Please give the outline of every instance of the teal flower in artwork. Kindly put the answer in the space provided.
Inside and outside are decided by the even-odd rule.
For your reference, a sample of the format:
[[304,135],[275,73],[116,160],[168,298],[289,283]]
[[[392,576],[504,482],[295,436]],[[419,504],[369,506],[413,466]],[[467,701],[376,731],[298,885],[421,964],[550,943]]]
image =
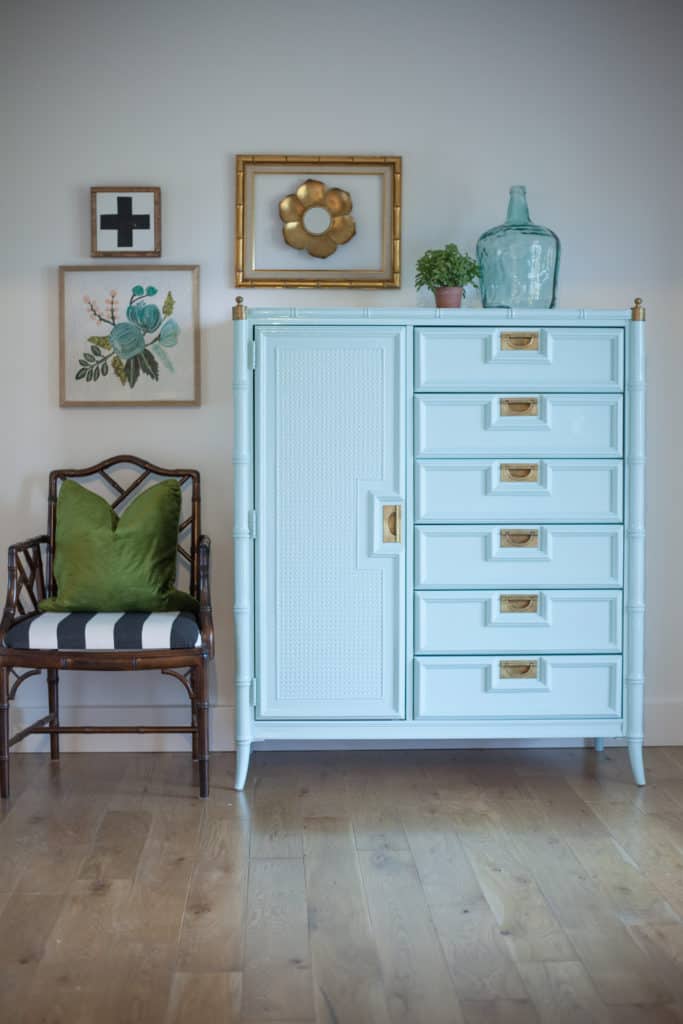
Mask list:
[[161,306],[144,301],[158,294],[158,288],[152,285],[135,284],[132,288],[126,311],[126,320],[118,321],[119,304],[116,290],[111,290],[104,303],[104,309],[88,296],[83,297],[88,316],[100,324],[107,325],[108,334],[91,335],[87,339],[89,350],[82,352],[74,378],[89,384],[109,376],[110,371],[124,387],[134,388],[142,375],[159,382],[161,366],[173,374],[175,370],[167,350],[178,345],[181,328],[172,317],[176,301],[169,290]]
[[124,361],[140,354],[145,348],[144,336],[139,327],[131,323],[121,322],[113,327],[109,337],[110,344],[117,355]]
[[167,348],[173,347],[177,344],[180,331],[179,326],[175,320],[169,318],[162,326],[159,335],[159,340],[162,345]]
[[127,317],[130,322],[140,327],[144,333],[148,333],[157,329],[162,320],[162,315],[157,305],[139,302],[134,305],[129,305],[126,312]]

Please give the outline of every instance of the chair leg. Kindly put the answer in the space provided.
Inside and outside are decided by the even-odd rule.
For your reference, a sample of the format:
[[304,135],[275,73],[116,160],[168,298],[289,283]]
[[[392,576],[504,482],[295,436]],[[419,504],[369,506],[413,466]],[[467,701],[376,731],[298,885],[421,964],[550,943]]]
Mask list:
[[[49,712],[53,717],[51,724],[57,726],[59,725],[59,695],[58,691],[59,683],[59,674],[57,669],[47,669],[47,676]],[[51,760],[59,760],[60,754],[60,738],[58,733],[51,733],[50,738]]]
[[[192,698],[191,705],[191,725],[195,728],[197,728],[198,722],[196,700]],[[198,736],[195,731],[192,735],[192,757],[193,761],[197,761],[198,757]],[[193,670],[191,677],[191,681],[193,692],[196,692],[198,673]]]
[[209,721],[208,688],[206,666],[204,662],[196,671],[196,699],[195,703],[198,731],[198,759],[201,797],[208,797],[209,793]]
[[10,793],[9,756],[9,669],[4,667],[0,669],[0,797],[9,799]]

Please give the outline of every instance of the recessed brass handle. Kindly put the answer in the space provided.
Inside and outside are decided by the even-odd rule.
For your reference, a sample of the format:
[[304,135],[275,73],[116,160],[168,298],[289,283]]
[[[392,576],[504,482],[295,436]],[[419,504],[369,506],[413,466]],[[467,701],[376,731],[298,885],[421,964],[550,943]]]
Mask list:
[[538,399],[534,398],[500,398],[500,416],[538,416]]
[[503,463],[500,467],[500,478],[502,482],[537,482],[539,474],[539,464],[521,464]]
[[500,548],[538,548],[539,544],[539,533],[538,529],[528,531],[520,530],[500,530]]
[[500,596],[500,609],[501,613],[538,613],[538,595],[509,594]]
[[540,337],[539,332],[502,332],[500,337],[501,341],[501,350],[514,350],[537,351],[539,348],[539,341]]
[[383,505],[383,543],[401,543],[401,504]]
[[533,678],[538,678],[538,660],[522,661],[505,660],[499,662],[499,678],[504,679]]

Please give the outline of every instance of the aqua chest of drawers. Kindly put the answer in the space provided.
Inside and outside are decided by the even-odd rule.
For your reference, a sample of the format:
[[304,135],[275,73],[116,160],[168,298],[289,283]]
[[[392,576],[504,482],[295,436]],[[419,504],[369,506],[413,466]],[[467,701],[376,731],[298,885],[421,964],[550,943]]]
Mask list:
[[289,309],[234,309],[234,493],[237,789],[244,786],[252,743],[499,740],[626,739],[635,780],[643,785],[643,710],[645,366],[643,309],[638,301],[631,311],[559,310]]

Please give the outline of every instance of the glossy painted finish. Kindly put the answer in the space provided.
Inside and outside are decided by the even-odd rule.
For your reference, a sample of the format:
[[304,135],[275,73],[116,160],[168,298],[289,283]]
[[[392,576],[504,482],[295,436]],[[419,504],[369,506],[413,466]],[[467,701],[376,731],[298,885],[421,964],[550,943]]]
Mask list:
[[[622,627],[622,603],[620,590],[550,590],[529,592],[511,591],[480,591],[455,590],[419,592],[415,593],[415,654],[493,653],[513,651],[530,656],[545,652],[616,653],[621,651]],[[507,595],[513,598],[511,610],[506,610]]]
[[[339,741],[573,737],[626,737],[636,782],[642,783],[644,496],[644,325],[624,311],[558,310],[254,309],[236,328],[236,369],[248,368],[244,402],[236,401],[236,447],[243,465],[254,464],[236,503],[236,522],[249,524],[236,538],[244,553],[237,563],[236,602],[244,643],[257,647],[255,670],[249,652],[238,654],[238,786],[244,783],[250,741]],[[305,588],[315,571],[327,573],[345,609],[360,594],[360,636],[371,616],[370,604],[344,574],[350,567],[340,553],[352,533],[368,574],[384,574],[383,602],[395,584],[405,616],[404,683],[388,692],[382,679],[390,662],[375,663],[362,694],[317,689],[312,660],[322,669],[317,678],[341,678],[339,666],[349,652],[350,677],[357,679],[362,660],[349,616],[342,610],[339,626],[328,616],[322,628],[327,644],[305,632],[321,604]],[[316,372],[300,352],[294,377],[268,367],[268,348],[289,337],[294,350],[329,347]],[[398,553],[377,548],[378,504],[402,504],[404,537]],[[385,423],[382,475],[363,465],[376,442],[368,394],[380,394]],[[340,480],[353,475],[359,499],[326,532],[322,523],[339,501]],[[500,678],[499,665],[507,656],[536,664],[537,679]],[[378,344],[392,373],[394,398],[380,388],[370,353]],[[500,399],[536,399],[534,415],[501,415]],[[277,434],[287,419],[301,440],[298,459],[293,445],[279,472],[284,438]],[[395,648],[401,616],[382,619],[382,649]],[[278,659],[289,642],[288,671],[294,690],[278,690]],[[501,611],[501,597],[534,596],[531,610]],[[333,424],[339,439],[324,469],[315,452],[324,450]],[[297,500],[295,482],[314,501],[311,519]],[[404,338],[405,362],[393,363],[391,339]],[[300,531],[282,518],[284,508],[299,511]],[[277,591],[286,576],[289,598],[278,610]],[[286,624],[290,606],[300,618],[293,632]],[[256,594],[248,563],[255,546]],[[501,543],[504,531],[516,531],[517,543]],[[403,478],[393,475],[393,457],[401,463]],[[530,545],[519,531],[538,531]],[[379,709],[376,716],[361,706],[367,700]],[[345,459],[349,443],[359,458]]]
[[[420,719],[461,719],[487,717],[547,718],[584,716],[618,718],[622,712],[621,657],[600,655],[546,655],[527,660],[529,671],[523,678],[505,678],[503,665],[511,660],[508,656],[485,657],[479,655],[466,657],[446,657],[416,658],[414,663],[415,681],[415,718]],[[512,659],[520,659],[515,652]]]
[[420,460],[415,463],[415,519],[419,522],[527,523],[531,521],[542,523],[620,523],[623,515],[623,467],[621,461],[595,460],[581,460],[519,459],[520,464],[538,466],[537,480],[520,479],[512,481],[501,479],[503,460],[471,460]]
[[422,395],[415,399],[415,455],[419,458],[439,458],[495,456],[499,458],[536,458],[543,456],[618,458],[622,455],[623,415],[621,396],[592,394],[546,395],[526,394],[513,400],[501,394],[476,394]]
[[[426,327],[415,330],[415,391],[493,391],[500,388],[507,391],[614,392],[624,389],[623,328],[593,329],[581,326],[569,328],[541,327],[538,313],[522,326],[506,324],[498,310],[500,326]],[[519,344],[524,343],[524,332],[538,333],[538,348],[503,349],[502,334],[512,331],[520,335]]]
[[258,718],[387,718],[404,716],[404,685],[405,549],[403,543],[383,539],[383,506],[405,505],[405,423],[405,330],[373,326],[351,332],[339,328],[279,327],[257,329],[256,412],[257,605],[256,674],[259,681],[256,710]]
[[457,525],[419,526],[415,528],[415,587],[434,588],[563,587],[600,588],[621,586],[623,582],[623,528],[619,526],[547,525],[525,524],[521,527]]

